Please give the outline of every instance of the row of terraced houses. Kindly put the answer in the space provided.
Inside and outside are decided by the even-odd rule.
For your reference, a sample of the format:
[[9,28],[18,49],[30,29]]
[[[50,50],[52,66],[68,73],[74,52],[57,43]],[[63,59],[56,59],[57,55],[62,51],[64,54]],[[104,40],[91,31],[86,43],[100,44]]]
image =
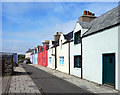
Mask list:
[[29,49],[26,53],[26,56],[30,58],[30,59],[33,64],[37,64],[42,66],[46,66],[53,69],[79,77],[102,85],[106,84],[111,86],[118,90],[120,90],[120,33],[119,29],[120,25],[120,6],[117,7],[98,17],[96,17],[94,13],[88,11],[84,11],[84,14],[80,17],[79,18],[75,26],[73,31],[72,31],[67,34],[65,34],[61,32],[57,32],[54,36],[54,41],[51,41],[53,40],[43,42],[43,46],[38,45],[38,46],[33,49]]

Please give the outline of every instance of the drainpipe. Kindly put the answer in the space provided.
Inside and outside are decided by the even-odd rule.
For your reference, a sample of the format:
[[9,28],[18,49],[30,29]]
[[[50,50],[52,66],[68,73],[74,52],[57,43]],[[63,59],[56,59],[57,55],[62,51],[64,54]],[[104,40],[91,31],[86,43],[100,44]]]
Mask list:
[[69,75],[70,73],[70,41],[69,44],[69,50],[68,53],[69,51],[68,57],[69,55]]
[[57,67],[57,60],[56,56],[57,52],[56,47],[55,45],[55,70]]
[[82,53],[83,55],[82,50],[82,36],[81,39],[81,80],[83,77],[83,66],[82,63],[83,65],[82,57]]

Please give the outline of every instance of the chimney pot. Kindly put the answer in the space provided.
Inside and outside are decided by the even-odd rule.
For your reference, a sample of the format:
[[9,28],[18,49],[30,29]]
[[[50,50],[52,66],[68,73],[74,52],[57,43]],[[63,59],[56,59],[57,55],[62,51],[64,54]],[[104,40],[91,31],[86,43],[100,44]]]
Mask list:
[[85,9],[84,11],[84,15],[87,15],[87,11]]
[[92,16],[95,16],[94,12],[93,14],[92,12]]
[[87,15],[89,15],[89,11],[87,11]]
[[92,15],[92,12],[89,12],[89,15]]

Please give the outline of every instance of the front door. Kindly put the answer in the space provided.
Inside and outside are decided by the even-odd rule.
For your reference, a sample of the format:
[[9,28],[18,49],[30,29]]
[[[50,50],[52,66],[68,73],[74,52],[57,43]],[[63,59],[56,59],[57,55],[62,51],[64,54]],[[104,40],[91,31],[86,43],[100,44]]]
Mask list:
[[103,54],[103,84],[107,84],[113,86],[115,86],[115,54],[113,53],[111,54]]

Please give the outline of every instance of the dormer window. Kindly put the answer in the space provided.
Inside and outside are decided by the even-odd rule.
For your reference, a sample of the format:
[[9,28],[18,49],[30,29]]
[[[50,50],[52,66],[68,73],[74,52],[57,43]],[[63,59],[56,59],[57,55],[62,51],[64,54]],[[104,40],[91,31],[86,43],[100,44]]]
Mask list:
[[81,31],[77,31],[79,32],[74,33],[74,44],[78,44],[81,43]]

